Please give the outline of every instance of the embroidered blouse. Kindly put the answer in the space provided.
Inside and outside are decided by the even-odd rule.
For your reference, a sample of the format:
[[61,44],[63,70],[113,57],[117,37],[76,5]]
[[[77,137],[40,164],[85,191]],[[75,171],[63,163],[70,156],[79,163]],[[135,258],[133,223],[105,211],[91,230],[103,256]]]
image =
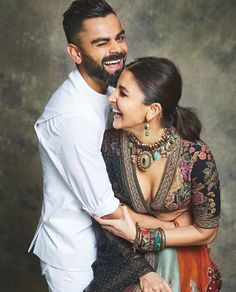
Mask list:
[[[202,228],[213,228],[218,226],[220,221],[220,196],[219,179],[215,161],[212,154],[206,144],[202,141],[196,141],[194,142],[182,139],[172,130],[175,137],[172,150],[167,159],[165,169],[155,198],[150,205],[146,202],[143,195],[137,178],[135,164],[132,162],[128,134],[126,131],[112,129],[105,132],[104,140],[102,150],[108,173],[115,195],[122,203],[127,205],[137,212],[149,214],[154,216],[164,212],[169,212],[178,210],[183,208],[191,210],[193,218],[193,224]],[[121,238],[116,237],[110,233],[103,230],[97,223],[94,224],[98,245],[98,254],[97,259],[93,265],[95,277],[90,286],[92,290],[85,291],[95,291],[99,287],[98,291],[109,291],[114,288],[119,291],[128,286],[127,283],[132,284],[139,281],[139,277],[152,270],[144,263],[149,263],[150,267],[154,268],[154,257],[152,252],[146,253],[144,258],[140,252],[133,253],[131,244]],[[116,279],[115,275],[121,275],[116,271],[125,269],[124,277],[122,280]],[[132,257],[137,261],[134,266],[129,262]]]

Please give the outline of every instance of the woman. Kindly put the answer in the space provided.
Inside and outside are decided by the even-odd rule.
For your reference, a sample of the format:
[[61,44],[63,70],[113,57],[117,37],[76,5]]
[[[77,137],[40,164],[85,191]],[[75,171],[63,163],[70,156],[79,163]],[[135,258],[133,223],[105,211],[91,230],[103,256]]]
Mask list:
[[[213,157],[208,147],[200,138],[201,125],[199,120],[191,110],[178,106],[182,91],[182,83],[181,76],[173,63],[167,59],[149,57],[139,59],[128,65],[119,78],[117,88],[110,98],[114,113],[113,129],[105,133],[103,148],[103,153],[110,179],[115,193],[122,203],[130,207],[130,216],[125,208],[123,219],[115,220],[96,219],[108,232],[95,223],[95,228],[98,244],[98,254],[97,261],[93,265],[95,277],[88,291],[139,291],[139,280],[142,275],[149,272],[150,267],[167,282],[174,292],[179,291],[219,291],[221,286],[220,275],[210,257],[207,245],[215,239],[220,219],[220,196],[218,175]],[[150,229],[144,228],[149,225],[148,220],[135,213],[141,213],[155,216],[165,223],[154,226]],[[187,210],[191,213],[192,221],[188,225],[180,223],[180,219]],[[168,228],[168,224],[172,224],[176,228]],[[143,263],[143,256],[147,264]]]

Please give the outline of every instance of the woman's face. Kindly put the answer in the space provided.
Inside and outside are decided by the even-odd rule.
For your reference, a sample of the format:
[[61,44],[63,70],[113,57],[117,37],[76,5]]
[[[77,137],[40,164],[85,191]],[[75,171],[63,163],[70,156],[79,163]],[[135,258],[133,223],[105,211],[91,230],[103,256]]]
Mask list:
[[134,78],[132,73],[126,69],[122,73],[118,80],[117,87],[113,93],[109,98],[111,104],[113,109],[114,115],[113,127],[117,129],[123,129],[128,131],[133,132],[137,130],[142,130],[143,132],[143,127],[146,120],[146,114],[148,110],[148,106],[144,104],[144,96],[137,84]]

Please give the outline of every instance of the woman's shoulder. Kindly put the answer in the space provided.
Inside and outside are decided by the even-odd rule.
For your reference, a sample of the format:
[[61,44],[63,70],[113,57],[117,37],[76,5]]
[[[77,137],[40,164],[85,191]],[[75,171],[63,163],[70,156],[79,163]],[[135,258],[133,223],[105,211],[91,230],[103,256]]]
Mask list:
[[190,149],[192,147],[197,150],[199,150],[203,148],[206,149],[204,148],[208,148],[208,147],[204,141],[202,140],[196,140],[192,141],[185,139],[184,140],[183,138],[182,143],[183,148]]
[[206,160],[210,161],[213,160],[213,157],[211,152],[209,148],[206,143],[202,140],[197,140],[193,141],[187,140],[182,140],[183,151],[184,153],[188,153],[191,157],[193,161],[195,161],[199,159],[202,160]]

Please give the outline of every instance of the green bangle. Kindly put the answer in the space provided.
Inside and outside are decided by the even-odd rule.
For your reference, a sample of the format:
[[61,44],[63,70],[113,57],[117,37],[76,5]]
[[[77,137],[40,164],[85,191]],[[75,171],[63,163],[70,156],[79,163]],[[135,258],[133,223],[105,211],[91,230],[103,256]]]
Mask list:
[[161,246],[162,238],[161,233],[158,229],[155,231],[154,240],[154,246],[153,250],[156,252],[161,250]]

